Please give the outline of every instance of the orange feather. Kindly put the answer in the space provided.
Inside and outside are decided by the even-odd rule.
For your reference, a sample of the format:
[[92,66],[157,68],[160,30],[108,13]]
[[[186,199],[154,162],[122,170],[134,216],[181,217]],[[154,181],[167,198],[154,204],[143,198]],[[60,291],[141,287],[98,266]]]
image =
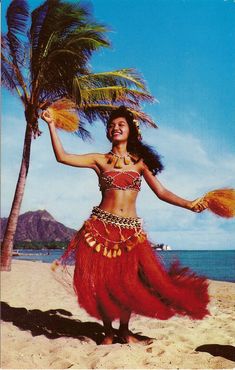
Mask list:
[[79,126],[79,119],[75,109],[76,109],[76,104],[72,101],[68,99],[61,99],[54,102],[49,106],[48,110],[51,116],[55,122],[56,127],[58,128],[69,132],[73,132],[78,130]]
[[203,198],[203,202],[204,200],[207,204],[209,210],[218,215],[222,217],[229,218],[231,218],[235,216],[235,189],[216,189],[218,190],[211,191],[206,194]]

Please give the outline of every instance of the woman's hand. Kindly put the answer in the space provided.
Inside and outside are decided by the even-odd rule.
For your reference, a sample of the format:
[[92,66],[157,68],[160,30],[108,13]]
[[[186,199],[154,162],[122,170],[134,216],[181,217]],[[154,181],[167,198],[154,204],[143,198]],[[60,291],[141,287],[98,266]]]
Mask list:
[[48,125],[53,125],[54,123],[53,119],[49,110],[48,109],[44,111],[43,111],[41,115],[41,117],[44,121],[48,123]]
[[194,212],[199,213],[203,211],[208,208],[208,204],[206,200],[204,200],[204,197],[200,197],[202,198],[197,198],[197,199],[191,202],[190,206],[190,210]]

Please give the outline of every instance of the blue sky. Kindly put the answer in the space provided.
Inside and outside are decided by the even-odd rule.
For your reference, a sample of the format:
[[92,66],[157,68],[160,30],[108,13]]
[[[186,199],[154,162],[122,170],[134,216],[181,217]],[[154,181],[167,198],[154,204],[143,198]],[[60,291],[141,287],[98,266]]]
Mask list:
[[[106,71],[129,67],[136,68],[143,76],[152,94],[158,99],[159,103],[143,106],[144,110],[152,116],[159,126],[158,130],[143,128],[142,133],[145,141],[156,147],[163,157],[165,170],[158,178],[169,189],[179,195],[188,199],[194,199],[212,189],[223,187],[234,187],[235,169],[235,25],[235,2],[231,0],[148,0],[144,2],[137,0],[95,0],[90,3],[95,19],[109,27],[110,31],[108,35],[113,48],[103,50],[93,56],[90,63],[93,71]],[[55,161],[50,143],[46,125],[40,122],[43,135],[33,142],[31,162],[21,213],[31,210],[46,209],[59,221],[70,227],[78,228],[89,214],[92,206],[98,204],[100,200],[96,177],[91,171],[64,166]],[[145,227],[153,241],[169,244],[175,249],[234,249],[235,243],[234,221],[221,219],[208,212],[198,215],[177,207],[172,206],[158,200],[145,183],[137,204],[139,215],[145,219]],[[24,135],[24,115],[20,102],[3,89],[2,103],[2,216],[7,216],[9,212],[19,169]],[[59,133],[66,150],[75,153],[83,153],[97,151],[104,152],[109,149],[109,144],[105,138],[103,125],[98,121],[92,129],[94,141],[86,144],[76,137],[65,133]],[[3,32],[5,29],[4,15],[10,1],[5,0],[2,5],[3,23]],[[29,1],[32,8],[39,5],[42,1]]]

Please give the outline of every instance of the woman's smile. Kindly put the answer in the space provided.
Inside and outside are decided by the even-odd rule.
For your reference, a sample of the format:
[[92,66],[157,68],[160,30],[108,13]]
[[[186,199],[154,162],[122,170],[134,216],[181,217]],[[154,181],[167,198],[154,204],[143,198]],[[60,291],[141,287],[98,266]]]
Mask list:
[[129,127],[127,122],[125,118],[121,117],[117,117],[119,118],[114,119],[109,126],[108,131],[110,139],[115,140],[121,139],[119,140],[126,140],[128,139],[129,131]]
[[120,131],[115,131],[112,133],[112,137],[116,137],[116,136],[124,134]]

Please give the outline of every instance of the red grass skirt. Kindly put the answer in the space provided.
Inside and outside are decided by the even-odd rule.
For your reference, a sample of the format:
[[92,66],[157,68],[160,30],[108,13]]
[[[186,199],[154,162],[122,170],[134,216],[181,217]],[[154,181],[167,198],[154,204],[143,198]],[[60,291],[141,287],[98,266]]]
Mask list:
[[174,263],[168,272],[155,254],[145,234],[142,229],[129,229],[105,222],[92,216],[77,233],[69,245],[65,253],[60,260],[62,266],[75,261],[75,267],[73,281],[74,288],[78,298],[79,305],[85,309],[90,315],[98,319],[113,320],[119,318],[129,312],[164,320],[176,315],[188,316],[193,319],[201,319],[208,314],[207,305],[209,301],[208,290],[208,283],[206,278],[198,276],[187,268],[181,268],[178,263]]

